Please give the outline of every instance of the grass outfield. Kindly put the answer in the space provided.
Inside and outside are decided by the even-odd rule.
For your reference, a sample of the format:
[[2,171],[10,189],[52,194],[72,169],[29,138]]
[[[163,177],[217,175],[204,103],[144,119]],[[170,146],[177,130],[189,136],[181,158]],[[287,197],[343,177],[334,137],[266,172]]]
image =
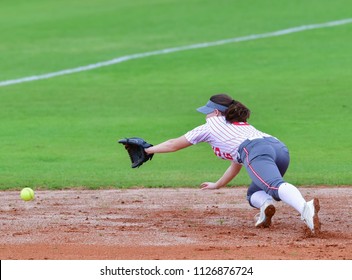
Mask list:
[[[224,173],[229,163],[216,158],[207,144],[201,144],[173,154],[160,154],[137,170],[131,169],[128,156],[117,140],[124,137],[139,136],[155,144],[169,138],[178,137],[204,121],[204,116],[194,111],[216,93],[227,92],[247,105],[252,111],[250,122],[258,128],[283,140],[290,148],[292,161],[286,176],[287,180],[297,185],[352,185],[351,127],[352,57],[352,24],[338,26],[306,31],[283,36],[229,44],[137,59],[89,71],[42,80],[0,87],[0,189],[19,188],[24,186],[54,188],[85,186],[92,188],[100,187],[159,186],[198,186],[201,182],[215,180]],[[313,0],[309,1],[245,1],[155,0],[145,1],[87,0],[83,1],[3,0],[0,5],[1,44],[0,82],[73,68],[132,54],[281,30],[293,27],[351,18],[352,1]],[[241,173],[230,185],[242,185],[250,183],[246,173],[243,169]]]

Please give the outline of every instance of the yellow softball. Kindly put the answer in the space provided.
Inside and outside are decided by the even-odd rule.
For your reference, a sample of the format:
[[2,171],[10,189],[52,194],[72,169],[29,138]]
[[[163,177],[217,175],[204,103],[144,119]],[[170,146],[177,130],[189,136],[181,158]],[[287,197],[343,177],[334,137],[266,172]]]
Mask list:
[[33,200],[35,196],[34,193],[34,192],[31,188],[27,187],[21,190],[20,196],[22,200],[27,201]]

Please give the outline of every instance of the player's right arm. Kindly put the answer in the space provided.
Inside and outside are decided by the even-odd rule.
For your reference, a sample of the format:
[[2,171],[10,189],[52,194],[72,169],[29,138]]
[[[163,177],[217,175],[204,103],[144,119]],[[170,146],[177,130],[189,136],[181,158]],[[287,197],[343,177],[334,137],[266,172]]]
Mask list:
[[242,165],[235,162],[231,162],[231,164],[220,179],[216,182],[203,182],[201,185],[201,189],[218,189],[222,187],[225,187],[232,179],[236,177],[239,172],[240,172]]

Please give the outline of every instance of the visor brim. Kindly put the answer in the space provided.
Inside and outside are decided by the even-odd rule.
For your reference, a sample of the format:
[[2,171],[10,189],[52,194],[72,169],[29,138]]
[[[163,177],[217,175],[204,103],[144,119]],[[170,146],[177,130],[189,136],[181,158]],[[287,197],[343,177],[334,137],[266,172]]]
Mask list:
[[208,114],[212,113],[215,109],[216,108],[206,107],[208,106],[204,106],[197,108],[197,111],[204,114]]

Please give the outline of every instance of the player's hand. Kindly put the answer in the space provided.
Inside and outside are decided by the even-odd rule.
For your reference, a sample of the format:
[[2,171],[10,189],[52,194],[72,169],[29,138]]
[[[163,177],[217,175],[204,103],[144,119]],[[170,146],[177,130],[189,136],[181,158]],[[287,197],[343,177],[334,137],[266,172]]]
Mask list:
[[200,186],[202,190],[211,190],[218,189],[219,187],[216,183],[210,182],[203,182]]

